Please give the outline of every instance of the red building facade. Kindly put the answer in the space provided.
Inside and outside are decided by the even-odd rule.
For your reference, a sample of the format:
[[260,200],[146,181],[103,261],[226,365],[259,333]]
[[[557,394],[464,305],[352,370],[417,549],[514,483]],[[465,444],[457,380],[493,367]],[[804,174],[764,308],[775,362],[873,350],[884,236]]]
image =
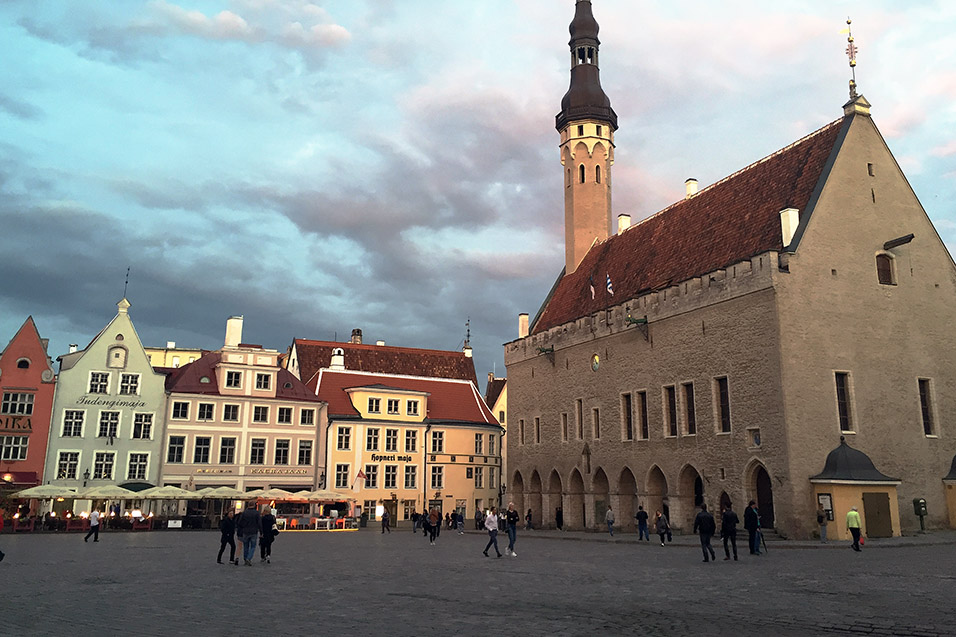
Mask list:
[[3,485],[20,489],[42,483],[56,380],[56,375],[47,352],[47,339],[41,339],[33,319],[29,317],[0,355],[0,475]]

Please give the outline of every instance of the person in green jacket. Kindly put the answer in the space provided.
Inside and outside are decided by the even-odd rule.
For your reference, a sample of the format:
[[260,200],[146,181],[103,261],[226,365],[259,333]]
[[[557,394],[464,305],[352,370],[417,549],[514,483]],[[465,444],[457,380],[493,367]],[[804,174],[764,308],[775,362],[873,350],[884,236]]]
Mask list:
[[846,521],[847,527],[853,538],[853,542],[852,547],[854,551],[860,552],[861,522],[861,517],[856,506],[853,506],[847,514]]

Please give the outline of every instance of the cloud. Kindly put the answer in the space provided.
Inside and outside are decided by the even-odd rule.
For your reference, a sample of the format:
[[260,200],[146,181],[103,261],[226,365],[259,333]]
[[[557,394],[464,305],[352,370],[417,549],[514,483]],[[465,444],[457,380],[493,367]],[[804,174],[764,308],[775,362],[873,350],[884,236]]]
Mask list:
[[177,28],[183,32],[199,37],[220,40],[238,40],[248,42],[259,41],[257,34],[242,17],[228,10],[224,10],[210,18],[200,11],[185,9],[177,5],[169,3],[164,0],[155,0],[149,4],[157,15],[167,20],[170,26]]
[[6,112],[16,117],[23,119],[37,119],[43,114],[42,110],[32,104],[17,99],[5,94],[0,93],[0,111]]

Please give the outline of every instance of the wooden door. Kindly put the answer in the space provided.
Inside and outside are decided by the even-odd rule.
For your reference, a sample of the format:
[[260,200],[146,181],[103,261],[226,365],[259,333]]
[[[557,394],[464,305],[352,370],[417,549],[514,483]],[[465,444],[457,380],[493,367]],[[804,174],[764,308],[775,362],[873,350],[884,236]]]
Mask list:
[[867,536],[877,538],[892,537],[892,523],[891,519],[889,494],[885,492],[878,493],[863,493],[863,513],[865,521],[865,531]]

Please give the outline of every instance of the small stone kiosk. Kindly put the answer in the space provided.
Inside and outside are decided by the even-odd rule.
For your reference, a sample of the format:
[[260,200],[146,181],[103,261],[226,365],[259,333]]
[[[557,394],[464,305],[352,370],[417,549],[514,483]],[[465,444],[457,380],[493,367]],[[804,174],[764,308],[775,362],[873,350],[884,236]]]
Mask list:
[[956,456],[954,456],[949,474],[943,478],[947,506],[949,517],[949,523],[950,527],[956,529]]
[[862,519],[864,534],[868,537],[892,537],[901,535],[897,486],[901,483],[899,479],[888,477],[876,469],[871,459],[864,453],[849,446],[846,442],[845,437],[841,436],[839,446],[828,454],[824,469],[821,473],[810,478],[816,502],[823,506],[832,522],[828,529],[828,538],[847,540],[851,538],[845,523],[846,515],[853,506],[857,506]]

